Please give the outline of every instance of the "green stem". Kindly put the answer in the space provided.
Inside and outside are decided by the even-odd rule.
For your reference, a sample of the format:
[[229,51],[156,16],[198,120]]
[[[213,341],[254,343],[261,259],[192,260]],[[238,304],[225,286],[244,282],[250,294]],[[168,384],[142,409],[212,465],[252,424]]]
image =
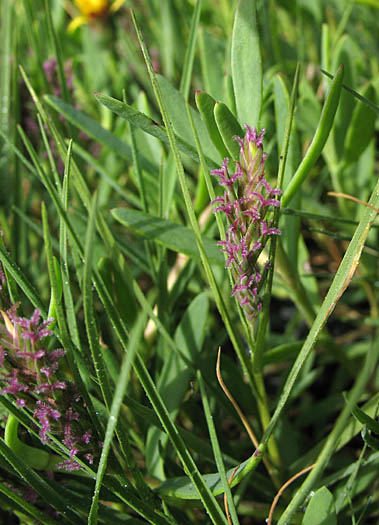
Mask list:
[[287,207],[292,198],[301,186],[319,157],[324,147],[332,128],[340,97],[344,72],[343,65],[341,64],[335,76],[323,108],[316,132],[306,154],[300,164],[290,183],[287,187],[282,197],[281,201],[283,207]]
[[43,470],[47,471],[56,470],[57,464],[63,461],[62,457],[54,454],[51,454],[41,449],[27,445],[20,440],[18,436],[18,430],[19,422],[13,414],[9,414],[6,424],[4,436],[5,442],[12,451],[23,459],[24,462],[29,466],[37,470]]
[[284,525],[290,523],[293,516],[308,494],[312,489],[321,476],[336,448],[341,435],[351,414],[352,408],[359,400],[375,367],[379,357],[379,339],[374,339],[365,361],[363,369],[356,381],[351,391],[348,402],[340,415],[321,452],[319,455],[314,467],[301,486],[280,518],[278,525]]
[[278,265],[279,271],[288,288],[289,292],[304,318],[309,326],[311,326],[315,318],[315,314],[313,306],[301,282],[297,271],[291,263],[280,241],[277,243],[276,264]]

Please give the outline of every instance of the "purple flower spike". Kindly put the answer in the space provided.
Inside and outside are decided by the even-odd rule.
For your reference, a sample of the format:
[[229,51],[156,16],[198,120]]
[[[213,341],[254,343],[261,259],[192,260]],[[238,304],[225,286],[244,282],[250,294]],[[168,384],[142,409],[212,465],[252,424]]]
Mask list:
[[[42,443],[47,443],[50,434],[62,441],[69,450],[69,458],[58,465],[68,471],[81,469],[76,457],[81,457],[92,463],[97,459],[100,453],[91,429],[91,423],[85,416],[85,403],[73,382],[57,374],[60,360],[67,352],[61,348],[48,351],[52,338],[45,348],[43,339],[53,334],[48,327],[53,319],[42,320],[40,312],[37,308],[29,319],[17,315],[18,304],[14,304],[6,311],[0,310],[0,334],[1,338],[0,353],[0,395],[12,396],[17,406],[23,410],[25,406],[39,424],[39,436]],[[1,300],[10,301],[1,287],[3,283],[0,265],[0,290]]]
[[272,212],[275,208],[280,206],[280,201],[275,198],[283,192],[278,188],[272,188],[265,178],[264,164],[267,156],[263,151],[263,143],[264,129],[258,133],[256,129],[246,125],[246,132],[244,138],[234,137],[240,146],[240,159],[235,164],[234,174],[229,172],[229,159],[225,158],[221,168],[210,172],[219,178],[219,184],[225,188],[224,196],[215,198],[212,203],[215,204],[214,213],[223,212],[226,216],[229,227],[226,232],[226,239],[216,243],[227,256],[225,267],[230,268],[234,282],[232,296],[236,296],[249,322],[253,322],[261,309],[261,301],[259,293],[263,285],[268,269],[267,264],[261,269],[258,263],[258,258],[270,236],[282,234],[280,230],[274,227],[272,219]]

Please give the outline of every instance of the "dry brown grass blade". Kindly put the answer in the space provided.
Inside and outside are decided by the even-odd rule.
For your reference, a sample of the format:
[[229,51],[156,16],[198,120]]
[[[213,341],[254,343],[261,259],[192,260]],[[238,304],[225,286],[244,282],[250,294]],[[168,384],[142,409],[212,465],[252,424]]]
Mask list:
[[365,206],[370,208],[378,213],[379,213],[379,209],[368,203],[348,194],[343,193],[339,192],[328,192],[327,195],[330,196],[341,197],[346,199],[351,200]]
[[312,469],[314,467],[314,463],[299,472],[292,477],[285,483],[282,486],[276,495],[273,501],[270,509],[269,516],[267,522],[268,525],[271,525],[275,508],[279,499],[281,495],[288,486],[296,479]]

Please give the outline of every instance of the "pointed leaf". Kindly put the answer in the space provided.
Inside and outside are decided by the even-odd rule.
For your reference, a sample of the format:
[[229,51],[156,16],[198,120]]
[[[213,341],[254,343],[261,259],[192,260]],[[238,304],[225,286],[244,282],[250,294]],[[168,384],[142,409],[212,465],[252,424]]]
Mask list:
[[[169,140],[165,128],[160,124],[121,101],[99,93],[95,93],[97,100],[113,112],[123,118],[130,121],[135,126],[155,137],[161,140],[164,144],[169,144]],[[179,150],[187,155],[198,162],[198,156],[194,147],[178,137],[176,137],[176,140]],[[208,158],[207,159],[208,167],[214,167],[218,164]]]
[[[164,246],[176,252],[183,253],[192,257],[199,258],[200,256],[196,247],[195,236],[192,230],[188,228],[170,221],[154,217],[140,211],[122,208],[112,210],[112,214],[115,219],[122,224],[129,227],[135,232]],[[224,264],[224,258],[216,245],[216,241],[206,237],[203,237],[204,244],[207,256],[212,263],[222,265]]]
[[214,114],[216,123],[224,144],[228,151],[231,157],[235,160],[239,159],[240,150],[240,146],[234,137],[238,136],[242,138],[244,134],[242,129],[235,117],[226,105],[221,102],[217,102],[214,108]]
[[231,60],[233,83],[235,95],[238,118],[241,125],[247,124],[258,127],[262,102],[262,68],[259,37],[257,23],[256,4],[255,0],[239,0],[234,23],[232,41]]
[[311,498],[304,516],[302,523],[302,525],[337,525],[337,521],[333,496],[329,490],[324,486],[317,490],[315,494]]

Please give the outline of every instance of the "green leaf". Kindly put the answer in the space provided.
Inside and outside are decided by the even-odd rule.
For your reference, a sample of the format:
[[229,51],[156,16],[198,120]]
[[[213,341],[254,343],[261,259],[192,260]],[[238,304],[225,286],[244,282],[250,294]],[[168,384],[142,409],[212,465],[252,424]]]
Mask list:
[[225,104],[221,102],[217,102],[214,108],[214,115],[217,126],[225,146],[231,157],[235,160],[239,159],[240,151],[240,146],[234,138],[236,136],[243,137],[244,133],[236,118]]
[[[195,236],[192,230],[181,225],[155,217],[140,211],[123,208],[118,208],[111,211],[114,218],[122,224],[130,228],[136,233],[156,242],[176,252],[183,253],[191,257],[199,258],[200,256],[196,247]],[[224,258],[216,245],[216,241],[203,236],[204,244],[207,256],[212,263],[222,265],[224,264]]]
[[324,104],[316,132],[310,145],[305,155],[297,169],[291,181],[285,190],[281,200],[282,206],[286,207],[301,186],[319,157],[323,149],[331,131],[338,106],[342,87],[342,83],[344,75],[344,69],[342,63],[335,76],[326,100]]
[[[175,343],[181,351],[195,366],[203,344],[205,333],[205,327],[208,316],[209,301],[206,294],[202,293],[193,300],[184,315],[175,333]],[[193,374],[193,369],[189,368],[183,359],[177,354],[167,349],[168,354],[165,358],[163,367],[157,383],[158,390],[170,414],[174,419],[189,386],[189,382]],[[167,444],[168,436],[156,428],[149,428],[146,445],[146,458],[150,474],[164,480],[164,463],[159,450]]]
[[257,23],[256,3],[255,0],[239,0],[234,23],[232,39],[231,60],[233,83],[236,101],[237,113],[239,122],[243,125],[246,123],[252,126],[258,126],[260,116],[262,101],[262,67],[259,37]]
[[[166,103],[168,113],[176,136],[195,148],[195,141],[189,125],[185,100],[182,94],[163,76],[157,75],[159,86],[161,90],[162,96]],[[197,111],[191,108],[191,115],[194,120],[196,128],[204,148],[210,158],[217,164],[220,160],[218,152],[210,138],[207,128]]]
[[[370,107],[365,104],[358,102],[354,110],[352,118],[346,136],[344,151],[344,162],[348,164],[356,161],[366,148],[373,137],[375,132],[375,128],[376,114]],[[370,82],[363,92],[363,96],[375,103],[376,92],[372,84]]]
[[[356,86],[356,77],[357,69],[356,65],[359,59],[359,48],[350,36],[345,34],[337,43],[333,51],[331,65],[332,71],[335,71],[341,63],[344,67],[344,79],[347,85],[352,86]],[[343,161],[345,156],[344,146],[346,134],[352,119],[355,101],[351,94],[346,90],[342,90],[340,98],[339,107],[335,117],[335,121],[332,133],[334,148],[337,159]]]
[[[135,126],[139,128],[162,141],[162,142],[169,145],[169,140],[165,128],[161,125],[129,105],[111,97],[98,93],[94,93],[98,101],[112,111],[112,112],[129,121]],[[178,137],[176,137],[176,140],[179,150],[187,155],[194,160],[198,162],[198,156],[194,147]],[[217,163],[207,157],[207,162],[210,168],[217,167]]]
[[363,439],[368,446],[375,451],[379,451],[379,439],[378,439],[374,437],[368,432],[366,424],[362,430],[361,434]]
[[49,483],[24,462],[22,458],[15,454],[6,444],[2,438],[0,440],[0,453],[8,462],[20,477],[25,482],[37,492],[41,496],[44,501],[48,501],[50,505],[63,514],[69,523],[84,523],[84,519],[73,509],[70,501],[66,501],[58,491]]
[[197,91],[195,97],[197,106],[200,112],[201,116],[204,121],[208,131],[210,137],[216,147],[222,158],[228,157],[228,152],[225,146],[215,120],[214,109],[216,104],[216,100],[208,94],[204,92]]
[[[132,164],[133,157],[131,148],[113,134],[104,128],[94,120],[81,111],[74,108],[74,107],[60,99],[53,96],[48,95],[43,98],[48,104],[62,115],[76,127],[101,144],[107,147]],[[156,173],[158,169],[158,166],[151,163],[148,159],[141,157],[141,166],[151,173]]]
[[202,28],[200,32],[199,45],[200,56],[202,75],[206,91],[215,98],[219,100],[223,99],[223,85],[224,81],[225,45],[224,41],[215,37],[213,34],[209,33],[206,29]]
[[186,48],[186,52],[185,56],[180,85],[180,91],[183,95],[186,101],[188,99],[189,92],[190,90],[191,78],[196,47],[196,42],[199,24],[201,9],[201,0],[197,0],[192,16],[190,34],[188,43]]
[[[379,434],[379,422],[374,419],[368,415],[360,408],[355,404],[354,404],[351,411],[354,416],[358,421],[364,425],[366,425],[369,430],[378,434]],[[347,401],[346,395],[345,397],[345,401]]]
[[12,506],[14,510],[19,510],[24,514],[29,515],[44,525],[58,525],[59,522],[48,516],[43,512],[33,505],[26,501],[25,497],[19,496],[15,493],[14,489],[9,487],[9,483],[0,483],[0,493],[4,494],[8,498],[12,501]]
[[337,525],[337,521],[333,495],[325,486],[317,490],[313,496],[312,496],[305,513],[302,523],[302,525]]

